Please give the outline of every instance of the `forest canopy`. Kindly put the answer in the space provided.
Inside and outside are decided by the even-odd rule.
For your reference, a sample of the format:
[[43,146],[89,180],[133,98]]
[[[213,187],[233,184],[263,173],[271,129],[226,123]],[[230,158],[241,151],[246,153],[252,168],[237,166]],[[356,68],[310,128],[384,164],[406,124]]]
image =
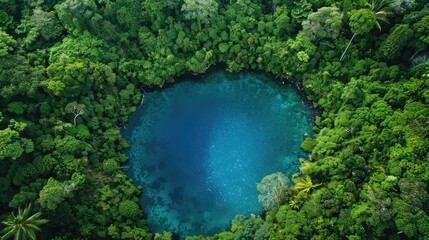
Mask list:
[[424,0],[228,0],[1,0],[0,5],[0,213],[2,235],[6,238],[37,239],[173,239],[174,233],[153,233],[149,231],[138,200],[143,189],[132,182],[119,166],[128,160],[123,151],[128,145],[119,130],[139,105],[145,90],[164,87],[185,73],[199,74],[218,63],[231,72],[255,70],[273,73],[279,80],[293,84],[303,91],[308,101],[318,112],[313,129],[315,135],[302,143],[302,149],[308,152],[308,157],[300,160],[300,171],[289,180],[278,173],[265,177],[258,186],[265,211],[262,216],[238,217],[231,219],[231,228],[209,237],[195,236],[186,239],[427,239],[429,232],[429,4]]

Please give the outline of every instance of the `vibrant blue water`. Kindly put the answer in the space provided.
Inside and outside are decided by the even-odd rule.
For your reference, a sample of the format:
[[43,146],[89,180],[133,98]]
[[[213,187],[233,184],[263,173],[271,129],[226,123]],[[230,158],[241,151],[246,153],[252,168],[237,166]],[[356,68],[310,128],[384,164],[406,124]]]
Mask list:
[[258,200],[256,185],[265,176],[274,172],[281,171],[290,176],[298,170],[299,157],[304,156],[299,147],[304,138],[304,134],[310,132],[311,128],[306,115],[311,112],[302,102],[297,91],[285,85],[274,85],[270,75],[245,73],[231,74],[218,70],[192,81],[183,81],[163,90],[146,94],[143,106],[131,117],[129,123],[123,133],[131,146],[127,152],[129,159],[128,175],[143,187],[142,206],[147,214],[147,219],[150,229],[155,232],[172,231],[183,237],[189,235],[210,234],[228,227],[233,217],[238,214],[248,215],[252,213],[259,214],[262,210]]

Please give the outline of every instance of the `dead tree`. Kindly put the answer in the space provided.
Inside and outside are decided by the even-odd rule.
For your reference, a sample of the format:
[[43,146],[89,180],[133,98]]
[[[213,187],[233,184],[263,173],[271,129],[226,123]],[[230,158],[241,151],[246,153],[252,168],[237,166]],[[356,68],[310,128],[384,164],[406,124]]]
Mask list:
[[73,105],[73,108],[71,112],[74,114],[74,126],[76,126],[77,117],[84,114],[84,110],[83,108],[79,108],[75,105],[74,107]]

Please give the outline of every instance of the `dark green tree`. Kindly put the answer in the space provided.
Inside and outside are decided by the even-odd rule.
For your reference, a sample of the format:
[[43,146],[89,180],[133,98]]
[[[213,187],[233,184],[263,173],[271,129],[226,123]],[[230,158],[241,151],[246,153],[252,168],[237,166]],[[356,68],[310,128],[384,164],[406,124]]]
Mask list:
[[403,24],[396,26],[386,39],[382,44],[380,48],[380,51],[385,58],[389,60],[393,60],[395,59],[400,55],[401,51],[413,37],[414,32],[413,31],[407,24]]

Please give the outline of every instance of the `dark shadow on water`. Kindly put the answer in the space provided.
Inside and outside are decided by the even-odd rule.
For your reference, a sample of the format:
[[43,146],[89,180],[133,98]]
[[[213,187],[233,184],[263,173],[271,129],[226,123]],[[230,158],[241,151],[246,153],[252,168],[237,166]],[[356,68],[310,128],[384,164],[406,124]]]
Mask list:
[[183,201],[184,197],[184,191],[182,187],[176,187],[173,189],[174,190],[170,192],[169,196],[170,198],[180,202]]
[[150,186],[150,188],[155,189],[162,189],[164,184],[167,182],[167,178],[161,177],[159,178],[157,178]]

